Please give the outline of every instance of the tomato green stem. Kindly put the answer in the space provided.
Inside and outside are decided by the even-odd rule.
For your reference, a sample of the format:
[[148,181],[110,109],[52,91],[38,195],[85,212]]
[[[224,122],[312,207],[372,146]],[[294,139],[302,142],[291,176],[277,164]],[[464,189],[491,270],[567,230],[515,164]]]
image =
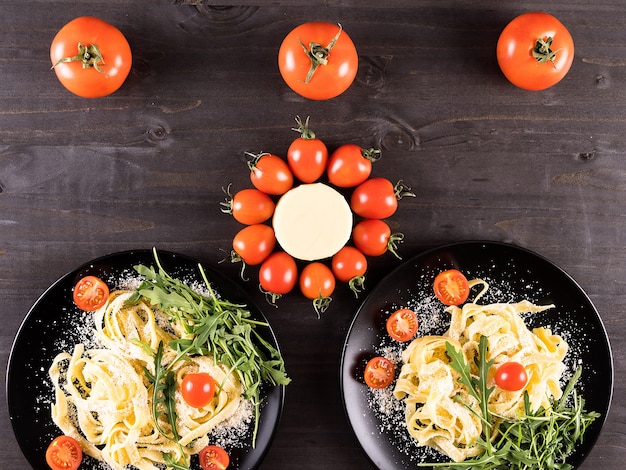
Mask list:
[[416,195],[412,192],[410,187],[406,185],[400,180],[394,187],[394,191],[396,199],[400,200],[403,197],[416,197]]
[[387,245],[387,250],[400,260],[403,258],[397,253],[398,243],[402,242],[404,238],[404,233],[393,233],[389,238]]
[[297,128],[292,128],[292,130],[300,133],[302,139],[308,140],[312,140],[316,138],[315,134],[309,127],[309,120],[310,116],[309,115],[303,123],[298,115],[295,119],[298,126]]
[[325,47],[316,42],[311,42],[307,48],[298,37],[298,40],[304,51],[311,61],[311,66],[304,81],[305,85],[309,83],[318,67],[321,65],[326,65],[328,62],[328,58],[332,49],[339,38],[342,31],[342,26],[338,23],[339,30],[329,44]]
[[378,161],[382,156],[382,151],[379,149],[373,148],[369,148],[371,149],[361,149],[361,153],[363,157],[364,158],[372,162]]
[[79,41],[78,46],[78,53],[74,56],[62,58],[54,64],[52,68],[61,63],[76,62],[82,62],[82,69],[92,68],[101,73],[105,73],[99,65],[105,65],[103,57],[99,48],[96,44],[87,45]]
[[551,46],[553,41],[553,37],[548,37],[544,40],[543,38],[538,38],[532,51],[532,56],[536,59],[538,63],[545,63],[550,62],[556,67],[555,63],[556,55],[558,51],[552,51]]

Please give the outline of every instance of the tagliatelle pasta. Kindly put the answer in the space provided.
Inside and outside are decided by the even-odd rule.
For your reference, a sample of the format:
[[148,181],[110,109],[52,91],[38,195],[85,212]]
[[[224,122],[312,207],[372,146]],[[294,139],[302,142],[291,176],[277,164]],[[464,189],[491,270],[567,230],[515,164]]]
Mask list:
[[470,364],[472,375],[479,375],[474,361],[481,336],[488,338],[488,360],[494,361],[487,381],[493,385],[493,376],[499,365],[511,361],[522,363],[528,373],[528,383],[519,391],[508,391],[495,387],[487,405],[494,417],[515,418],[524,412],[524,394],[528,393],[532,411],[550,406],[552,401],[561,397],[560,378],[565,367],[563,361],[569,347],[564,339],[545,328],[536,328],[531,331],[527,328],[521,314],[541,312],[554,306],[539,306],[525,300],[515,303],[499,303],[480,305],[475,302],[488,290],[488,284],[482,280],[470,281],[471,286],[482,285],[483,289],[474,300],[459,307],[453,306],[446,309],[451,315],[450,328],[441,336],[426,336],[413,340],[402,354],[403,363],[394,391],[394,396],[405,403],[406,423],[409,432],[419,445],[434,447],[458,462],[482,453],[481,447],[474,445],[482,431],[481,414],[475,399],[458,380],[459,374],[451,368],[446,349],[447,342],[463,354],[466,363]]
[[[219,424],[233,416],[244,403],[242,396],[243,389],[236,376],[208,356],[198,356],[173,362],[178,353],[167,346],[168,342],[183,335],[180,326],[173,323],[160,325],[158,312],[145,302],[127,306],[126,301],[132,294],[131,290],[111,292],[108,303],[95,313],[95,334],[102,348],[85,349],[84,344],[76,344],[72,353],[64,352],[56,356],[49,371],[55,390],[55,400],[52,406],[52,418],[65,434],[77,439],[86,454],[106,462],[115,470],[121,470],[130,464],[141,470],[163,469],[164,459],[163,454],[169,454],[174,460],[189,463],[191,455],[197,453],[208,444],[208,434]],[[178,441],[165,437],[159,428],[172,432],[170,425],[161,415],[155,423],[152,406],[152,390],[144,369],[154,375],[154,358],[145,346],[155,351],[163,343],[162,364],[172,364],[177,384],[188,373],[208,372],[218,385],[218,392],[209,404],[201,408],[190,407],[175,388]]]

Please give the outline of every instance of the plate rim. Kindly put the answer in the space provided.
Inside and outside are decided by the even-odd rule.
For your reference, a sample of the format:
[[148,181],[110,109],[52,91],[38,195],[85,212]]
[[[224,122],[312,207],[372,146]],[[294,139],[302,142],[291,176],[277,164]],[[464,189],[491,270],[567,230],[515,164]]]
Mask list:
[[[259,319],[267,323],[266,333],[271,339],[276,350],[282,355],[277,336],[269,321],[261,309],[250,297],[240,285],[227,275],[221,273],[213,267],[192,256],[171,250],[152,248],[137,248],[110,252],[87,261],[61,275],[44,290],[29,307],[16,332],[10,347],[6,369],[5,388],[7,410],[13,433],[19,448],[27,462],[35,469],[34,463],[17,432],[15,416],[13,412],[11,385],[12,370],[17,367],[14,363],[15,349],[25,333],[39,304],[43,302],[47,296],[70,278],[103,262],[109,260],[127,257],[152,255],[155,251],[160,259],[168,256],[168,262],[183,260],[191,266],[195,264],[196,270],[200,265],[207,273],[207,279],[217,278],[218,282],[225,285],[236,294]],[[259,455],[250,470],[258,469],[270,449],[283,417],[286,391],[286,385],[269,386],[263,398],[267,399],[271,394],[276,408],[276,416],[271,418],[275,421],[271,434],[266,438],[267,444],[263,450],[259,451]],[[137,264],[131,261],[127,267],[131,269]],[[268,404],[266,402],[261,405],[261,411]],[[195,273],[200,280],[200,273]],[[258,446],[250,448],[258,450]]]
[[[608,357],[610,364],[610,385],[607,399],[606,412],[600,417],[598,434],[591,440],[589,451],[594,448],[609,415],[613,399],[615,374],[614,367],[614,361],[610,339],[603,321],[598,310],[587,293],[573,277],[559,265],[543,255],[533,250],[508,242],[477,239],[473,240],[457,241],[433,246],[418,253],[405,260],[380,279],[377,284],[360,303],[353,317],[347,330],[342,348],[339,372],[340,393],[345,417],[362,451],[373,465],[378,465],[364,446],[354,425],[346,401],[346,387],[345,382],[346,354],[350,337],[357,324],[360,315],[368,301],[376,296],[378,286],[386,279],[405,269],[407,265],[414,264],[419,258],[424,258],[437,252],[456,248],[460,246],[469,246],[482,247],[494,246],[521,252],[536,258],[552,266],[568,279],[579,291],[592,308],[594,313],[597,318],[601,333],[606,341]],[[577,469],[585,460],[590,452],[587,452],[573,470]]]

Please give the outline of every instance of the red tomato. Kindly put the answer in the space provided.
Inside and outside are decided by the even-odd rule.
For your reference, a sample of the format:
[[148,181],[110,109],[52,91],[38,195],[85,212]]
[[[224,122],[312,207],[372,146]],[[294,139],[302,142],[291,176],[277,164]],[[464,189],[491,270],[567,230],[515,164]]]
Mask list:
[[221,203],[222,207],[222,212],[232,214],[236,221],[248,225],[260,224],[266,221],[273,215],[275,208],[275,204],[267,194],[257,189],[242,189],[224,203]]
[[334,291],[336,283],[335,278],[331,270],[325,264],[318,262],[312,262],[302,270],[299,283],[301,291],[306,298],[313,300],[314,308],[318,316],[327,309],[331,301],[331,296]]
[[291,89],[302,96],[314,100],[324,100],[336,97],[348,89],[355,79],[358,67],[358,56],[354,43],[340,25],[323,22],[309,22],[298,26],[287,35],[281,44],[278,55],[278,63],[281,76]]
[[365,368],[364,377],[366,383],[369,387],[379,389],[388,387],[392,382],[395,376],[395,367],[389,359],[381,356],[377,356],[369,360]]
[[281,158],[275,155],[267,153],[262,153],[257,155],[251,154],[247,154],[253,158],[248,164],[250,171],[250,180],[255,187],[266,194],[277,195],[282,195],[292,188],[293,184],[293,175],[287,163]]
[[331,263],[332,271],[338,281],[347,283],[356,296],[360,293],[364,286],[365,274],[367,270],[367,260],[363,253],[357,249],[351,246],[345,246],[333,256]]
[[132,63],[132,56],[130,47],[124,35],[114,26],[98,18],[86,16],[74,19],[65,25],[55,36],[50,46],[50,57],[57,76],[62,85],[71,92],[79,96],[89,98],[96,98],[109,95],[116,91],[125,81],[130,71]]
[[567,29],[561,22],[551,15],[543,12],[529,12],[521,15],[512,20],[503,30],[498,40],[496,54],[498,63],[503,73],[510,82],[523,89],[530,90],[541,90],[551,87],[563,79],[568,72],[572,64],[574,56],[574,45],[572,37]]
[[459,305],[464,303],[468,298],[470,289],[467,278],[459,271],[455,269],[451,269],[442,272],[437,275],[434,282],[434,290],[435,294],[440,301],[447,305]]
[[301,133],[301,136],[293,141],[288,149],[287,156],[289,166],[294,176],[304,183],[312,183],[318,180],[325,172],[328,160],[328,151],[326,146],[308,127],[309,118],[303,123],[299,117],[296,120],[299,127],[295,130]]
[[358,223],[354,228],[352,234],[353,241],[357,249],[367,256],[379,256],[388,251],[400,259],[400,257],[397,253],[397,244],[403,240],[404,235],[400,233],[396,233],[392,234],[389,225],[382,220],[376,219],[367,219]]
[[229,467],[230,461],[228,454],[222,447],[215,445],[209,445],[201,450],[199,454],[199,460],[202,470],[223,470]]
[[278,251],[271,254],[262,264],[259,271],[259,279],[261,288],[268,294],[268,301],[273,305],[276,299],[285,294],[289,293],[295,286],[298,280],[298,274],[297,265],[293,257],[283,251]]
[[381,219],[388,218],[396,212],[398,205],[398,200],[405,196],[416,196],[400,181],[394,186],[388,179],[382,178],[371,178],[362,183],[353,191],[350,204],[353,211],[359,216],[370,219]]
[[386,328],[389,335],[395,340],[401,342],[405,342],[411,340],[417,332],[418,328],[418,319],[415,312],[407,308],[403,308],[397,310],[391,314],[386,323]]
[[499,366],[495,375],[495,381],[497,386],[506,391],[518,391],[525,387],[528,379],[527,372],[523,365],[517,362],[506,362]]
[[364,182],[370,176],[372,169],[372,163],[380,158],[382,152],[377,149],[370,149],[366,150],[355,144],[345,144],[336,149],[329,158],[327,173],[330,184],[343,188],[354,187]]
[[181,384],[181,394],[186,403],[195,408],[201,408],[209,404],[213,399],[215,395],[216,387],[215,381],[211,375],[207,373],[194,373],[185,375]]
[[73,290],[73,301],[81,310],[88,311],[94,311],[106,304],[109,296],[109,289],[105,282],[94,276],[85,276],[77,282]]
[[274,231],[270,226],[263,224],[254,224],[243,228],[235,236],[232,243],[233,249],[241,260],[245,263],[252,266],[258,265],[264,261],[274,249],[276,242]]
[[83,455],[81,447],[75,439],[69,436],[62,435],[55,438],[48,447],[46,451],[46,461],[49,467],[53,470],[75,470],[79,468]]

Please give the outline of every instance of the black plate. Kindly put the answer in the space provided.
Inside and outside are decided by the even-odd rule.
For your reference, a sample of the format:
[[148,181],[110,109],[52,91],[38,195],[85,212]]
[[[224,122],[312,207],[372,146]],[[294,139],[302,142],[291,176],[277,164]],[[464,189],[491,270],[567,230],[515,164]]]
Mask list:
[[[50,416],[50,404],[53,398],[53,389],[47,372],[53,358],[62,350],[71,351],[78,338],[78,332],[85,323],[87,314],[81,312],[73,304],[71,292],[77,280],[88,274],[96,275],[106,281],[110,287],[116,287],[123,279],[138,276],[132,267],[138,264],[151,266],[155,264],[152,250],[139,250],[113,254],[94,260],[59,279],[40,297],[28,313],[16,336],[9,359],[7,378],[7,392],[9,413],[17,440],[29,463],[37,470],[46,470],[45,451],[50,441],[60,433]],[[229,449],[233,469],[257,469],[268,450],[275,433],[282,412],[284,397],[284,386],[266,387],[262,391],[263,404],[255,448],[251,447],[251,436],[237,448]],[[198,261],[179,254],[159,251],[158,255],[163,268],[171,275],[188,283],[203,282],[198,269]],[[234,283],[211,269],[204,267],[207,276],[218,295],[231,301],[247,304],[254,319],[267,321],[259,309],[250,302],[243,291]],[[259,333],[278,349],[278,345],[272,329],[258,327]],[[96,461],[87,456],[80,469],[99,468]]]
[[595,307],[580,286],[565,272],[546,259],[530,251],[506,244],[490,242],[462,242],[434,249],[419,255],[403,264],[382,280],[366,299],[355,316],[344,345],[341,370],[341,386],[345,409],[350,423],[363,449],[377,467],[384,470],[414,468],[417,462],[434,462],[447,461],[431,449],[418,447],[410,437],[404,423],[403,407],[394,406],[393,411],[380,410],[389,392],[374,392],[365,385],[362,378],[365,364],[368,359],[389,347],[399,349],[398,344],[389,339],[385,329],[385,321],[389,313],[399,307],[408,306],[417,310],[420,321],[420,335],[444,333],[449,325],[449,318],[444,318],[442,305],[434,297],[432,286],[435,275],[444,269],[455,268],[460,270],[469,278],[483,278],[489,282],[490,288],[485,302],[508,302],[526,299],[539,304],[555,304],[555,308],[529,318],[526,324],[549,326],[568,341],[571,349],[566,360],[567,373],[571,373],[579,361],[583,366],[583,373],[577,387],[586,401],[586,409],[600,412],[601,416],[590,426],[583,442],[570,457],[569,461],[576,468],[581,464],[595,443],[608,413],[612,395],[613,381],[612,355],[605,329]]

